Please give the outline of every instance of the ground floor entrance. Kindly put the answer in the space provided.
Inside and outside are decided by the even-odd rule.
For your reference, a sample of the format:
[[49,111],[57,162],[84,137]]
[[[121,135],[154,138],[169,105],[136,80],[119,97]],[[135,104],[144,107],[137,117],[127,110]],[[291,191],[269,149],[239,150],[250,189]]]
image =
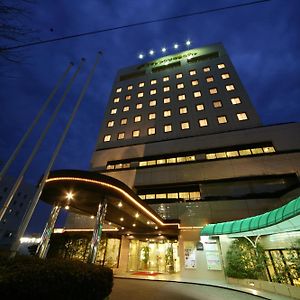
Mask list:
[[179,272],[180,266],[179,261],[178,246],[178,242],[165,240],[161,241],[150,240],[146,241],[136,240],[130,240],[129,246],[128,267],[128,272],[139,271],[147,271],[163,273],[168,273]]

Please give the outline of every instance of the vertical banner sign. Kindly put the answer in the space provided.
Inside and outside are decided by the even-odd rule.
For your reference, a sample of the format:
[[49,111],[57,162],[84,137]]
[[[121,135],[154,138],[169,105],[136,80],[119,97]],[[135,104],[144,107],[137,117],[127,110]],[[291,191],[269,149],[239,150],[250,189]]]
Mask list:
[[184,249],[185,265],[185,269],[196,269],[196,247],[194,242],[190,242],[186,241],[188,242],[184,242]]
[[208,270],[222,270],[222,266],[221,259],[217,243],[215,242],[207,242],[209,243],[205,243],[205,250],[207,265]]

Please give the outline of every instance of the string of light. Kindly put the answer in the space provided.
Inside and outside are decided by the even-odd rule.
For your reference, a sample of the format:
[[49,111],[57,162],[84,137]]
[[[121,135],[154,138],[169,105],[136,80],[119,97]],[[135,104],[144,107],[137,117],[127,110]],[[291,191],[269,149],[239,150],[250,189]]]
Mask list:
[[165,54],[172,49],[177,50],[181,47],[187,48],[188,50],[192,42],[188,39],[189,40],[186,40],[184,44],[180,45],[182,44],[175,43],[170,47],[163,47],[158,51],[153,50],[155,49],[150,49],[150,50],[145,52],[141,52],[138,54],[138,58],[141,60],[145,58],[149,55],[151,57],[152,57],[157,53],[161,52],[161,53]]

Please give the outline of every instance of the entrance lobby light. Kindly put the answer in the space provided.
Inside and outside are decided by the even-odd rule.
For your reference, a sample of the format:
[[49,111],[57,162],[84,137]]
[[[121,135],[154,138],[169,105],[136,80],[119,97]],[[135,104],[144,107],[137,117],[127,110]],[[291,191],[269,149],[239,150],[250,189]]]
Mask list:
[[122,202],[119,202],[118,205],[118,207],[122,207],[123,206]]
[[121,222],[125,220],[124,219],[122,216],[120,219]]
[[68,205],[66,205],[65,208],[67,210],[69,210],[70,206]]
[[155,226],[156,231],[158,228],[158,226]]
[[134,222],[132,226],[135,227],[136,227],[136,224]]
[[139,213],[136,213],[135,216],[137,219],[139,217]]
[[67,192],[66,195],[67,200],[73,200],[74,196],[75,195],[71,192]]
[[92,216],[90,216],[91,219],[95,219],[94,218],[93,214]]

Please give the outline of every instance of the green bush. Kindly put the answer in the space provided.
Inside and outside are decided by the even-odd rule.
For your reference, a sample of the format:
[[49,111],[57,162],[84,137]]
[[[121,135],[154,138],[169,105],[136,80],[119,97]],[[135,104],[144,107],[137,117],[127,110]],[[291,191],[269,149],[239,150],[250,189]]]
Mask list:
[[247,279],[265,279],[265,259],[264,250],[258,243],[256,250],[247,239],[241,238],[242,239],[237,239],[232,242],[226,255],[226,275],[230,277],[236,278]]
[[8,259],[4,257],[0,257],[0,283],[1,299],[9,299],[10,297],[22,299],[38,298],[43,299],[89,299],[98,300],[105,299],[111,293],[113,282],[113,274],[111,269],[77,261],[54,259],[43,260],[35,257],[20,257],[12,259]]

